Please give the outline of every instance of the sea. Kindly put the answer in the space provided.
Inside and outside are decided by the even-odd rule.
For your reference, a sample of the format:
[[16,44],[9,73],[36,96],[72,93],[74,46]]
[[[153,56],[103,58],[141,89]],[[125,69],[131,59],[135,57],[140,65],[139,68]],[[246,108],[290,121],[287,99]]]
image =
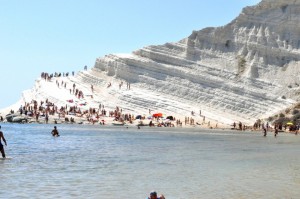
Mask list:
[[74,198],[116,199],[129,198],[138,199],[147,197],[150,191],[154,190],[159,194],[163,194],[168,199],[228,199],[251,199],[255,198],[272,199],[295,199],[300,198],[300,135],[280,133],[276,139],[271,131],[265,138],[261,132],[247,132],[224,130],[211,130],[196,128],[156,128],[144,127],[138,129],[132,126],[112,127],[96,125],[56,125],[61,137],[52,137],[50,133],[54,125],[32,124],[10,124],[4,123],[0,125],[8,144],[5,149],[8,159],[0,161],[0,198],[61,198],[65,199]]

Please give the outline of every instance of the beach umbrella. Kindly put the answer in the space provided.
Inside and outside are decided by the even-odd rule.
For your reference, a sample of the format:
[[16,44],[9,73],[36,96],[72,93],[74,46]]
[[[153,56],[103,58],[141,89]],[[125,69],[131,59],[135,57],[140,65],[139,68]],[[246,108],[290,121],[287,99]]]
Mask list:
[[163,114],[161,113],[157,113],[153,114],[153,117],[162,117]]

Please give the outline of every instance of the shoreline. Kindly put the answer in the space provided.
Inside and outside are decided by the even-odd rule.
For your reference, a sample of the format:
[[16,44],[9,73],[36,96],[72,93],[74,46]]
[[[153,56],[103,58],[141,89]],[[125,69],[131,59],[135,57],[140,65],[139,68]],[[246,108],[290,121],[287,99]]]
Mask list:
[[[121,122],[116,120],[112,117],[105,116],[101,116],[97,121],[90,121],[83,117],[78,117],[70,115],[61,118],[57,115],[53,116],[49,116],[48,122],[46,122],[45,117],[41,117],[37,120],[33,117],[25,116],[27,115],[16,114],[15,118],[16,117],[20,119],[20,122],[10,122],[5,119],[2,121],[0,123],[8,123],[31,124],[65,124],[74,125],[72,124],[80,125],[103,126],[123,126],[138,127],[138,126],[142,127],[146,126],[149,127],[149,122],[153,122],[152,128],[160,127],[163,128],[180,128],[189,129],[193,128],[210,129],[231,129],[229,125],[220,124],[213,122],[204,123],[188,124],[176,124],[176,120],[171,120],[161,119],[157,120],[153,119],[135,119],[130,122],[128,121]],[[69,121],[71,117],[74,122]],[[0,114],[4,119],[3,114]],[[182,118],[178,119],[181,120]],[[21,121],[24,120],[24,122]]]
[[[264,133],[262,128],[255,129],[251,126],[248,126],[244,129],[233,128],[233,125],[220,124],[214,121],[209,121],[205,123],[200,123],[199,118],[196,120],[192,118],[193,122],[186,122],[176,123],[177,120],[168,120],[164,118],[140,119],[133,119],[129,121],[119,121],[114,117],[100,115],[98,119],[93,120],[89,120],[85,115],[80,117],[72,115],[65,115],[60,117],[60,114],[50,115],[47,123],[44,116],[39,116],[38,121],[33,117],[18,113],[16,113],[15,117],[20,119],[20,122],[9,122],[5,119],[2,122],[0,119],[0,125],[5,123],[10,124],[38,124],[61,125],[78,125],[98,127],[105,127],[109,128],[114,127],[132,128],[136,128],[159,129],[164,129],[168,130],[177,129],[191,130],[191,132],[198,129],[201,130],[212,130],[229,131],[243,133],[243,132]],[[288,129],[278,131],[281,133],[298,134],[298,132],[292,131]],[[269,133],[274,133],[274,128],[270,127],[267,131]],[[3,110],[0,114],[1,117],[5,118],[6,115],[4,117]],[[181,121],[187,118],[182,117],[178,120]],[[152,126],[148,125],[153,122]],[[22,117],[25,121],[23,123]],[[14,107],[18,107],[15,104]],[[5,109],[9,111],[9,108]]]
[[[259,135],[263,136],[263,130],[259,129],[255,130],[251,129],[242,130],[230,128],[204,128],[199,126],[177,127],[161,127],[153,126],[155,127],[145,126],[141,126],[139,129],[138,126],[134,124],[127,124],[120,126],[116,126],[110,123],[104,125],[96,124],[91,124],[85,123],[87,124],[69,123],[47,123],[49,124],[43,123],[38,123],[34,122],[30,123],[16,123],[4,122],[0,122],[0,125],[6,124],[11,125],[17,124],[18,125],[41,125],[49,126],[49,132],[52,128],[52,125],[57,126],[59,131],[65,127],[77,127],[90,128],[94,130],[109,129],[118,129],[124,131],[128,130],[141,131],[149,132],[151,129],[153,133],[154,132],[166,132],[179,133],[181,129],[183,131],[180,133],[222,133],[228,133],[229,132],[238,135],[248,134]],[[297,133],[291,131],[285,130],[287,131],[281,130],[283,131],[279,131],[279,134],[284,135],[297,135]],[[266,137],[274,137],[274,129],[268,129]]]

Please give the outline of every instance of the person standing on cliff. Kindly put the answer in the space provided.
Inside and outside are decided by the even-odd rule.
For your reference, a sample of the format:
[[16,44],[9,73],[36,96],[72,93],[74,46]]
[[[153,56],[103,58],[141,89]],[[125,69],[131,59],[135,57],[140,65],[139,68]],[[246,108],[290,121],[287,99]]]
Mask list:
[[0,128],[0,150],[3,158],[5,158],[5,154],[4,147],[1,142],[1,138],[7,147],[7,144],[6,139],[5,139],[2,131],[1,130],[1,125]]

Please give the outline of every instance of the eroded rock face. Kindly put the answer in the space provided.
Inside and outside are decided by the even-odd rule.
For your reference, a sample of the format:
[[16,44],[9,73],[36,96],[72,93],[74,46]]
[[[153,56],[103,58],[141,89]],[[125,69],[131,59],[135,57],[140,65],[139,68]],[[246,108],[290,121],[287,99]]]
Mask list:
[[[150,109],[185,115],[193,111],[197,112],[196,107],[202,110],[209,117],[225,123],[230,123],[234,121],[241,121],[250,124],[257,119],[267,117],[290,106],[299,99],[300,71],[299,67],[300,51],[300,0],[263,0],[259,5],[244,8],[241,14],[229,24],[219,28],[207,28],[199,31],[195,31],[188,37],[178,42],[155,46],[147,46],[128,55],[109,55],[97,59],[93,69],[82,73],[76,78],[83,83],[92,83],[101,87],[110,81],[125,81],[130,83],[136,92],[122,92],[100,91],[110,94],[101,96],[118,96],[118,106],[125,107],[131,110],[146,110]],[[100,99],[110,101],[104,97]]]
[[[197,104],[202,107],[209,107],[210,113],[221,114],[218,112],[235,115],[244,120],[263,117],[269,115],[290,105],[294,100],[298,100],[298,96],[300,81],[299,73],[300,45],[300,1],[293,0],[283,1],[264,0],[256,6],[246,7],[238,17],[226,26],[215,28],[207,28],[199,31],[195,31],[188,37],[176,43],[168,43],[158,46],[149,46],[136,51],[130,56],[109,55],[96,61],[94,69],[103,71],[108,75],[140,85],[149,92],[158,92],[174,99],[184,99],[186,103]],[[281,99],[288,98],[293,100]]]

